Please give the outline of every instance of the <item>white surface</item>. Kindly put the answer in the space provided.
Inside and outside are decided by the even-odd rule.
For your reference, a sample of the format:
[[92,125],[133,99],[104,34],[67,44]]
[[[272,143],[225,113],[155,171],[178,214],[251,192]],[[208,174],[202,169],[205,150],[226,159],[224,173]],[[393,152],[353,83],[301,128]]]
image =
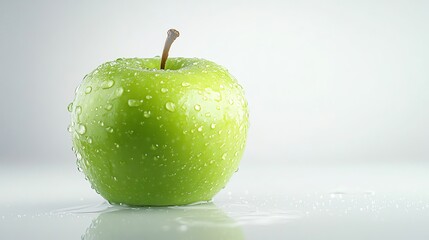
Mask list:
[[70,166],[4,167],[0,168],[0,239],[98,239],[429,239],[429,165],[390,165],[334,167],[335,166],[313,167],[277,165],[267,166],[248,164],[244,163],[227,187],[216,196],[213,203],[193,206],[165,208],[146,208],[134,209],[110,206],[93,191],[80,173]]

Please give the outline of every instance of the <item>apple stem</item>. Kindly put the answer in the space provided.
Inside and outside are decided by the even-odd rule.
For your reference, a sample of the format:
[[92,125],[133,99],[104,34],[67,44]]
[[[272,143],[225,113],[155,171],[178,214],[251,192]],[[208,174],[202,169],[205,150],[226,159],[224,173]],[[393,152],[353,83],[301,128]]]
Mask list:
[[167,33],[168,35],[166,39],[162,55],[161,64],[160,69],[165,69],[165,65],[167,60],[169,51],[172,44],[175,40],[180,35],[178,30],[173,29],[169,29]]

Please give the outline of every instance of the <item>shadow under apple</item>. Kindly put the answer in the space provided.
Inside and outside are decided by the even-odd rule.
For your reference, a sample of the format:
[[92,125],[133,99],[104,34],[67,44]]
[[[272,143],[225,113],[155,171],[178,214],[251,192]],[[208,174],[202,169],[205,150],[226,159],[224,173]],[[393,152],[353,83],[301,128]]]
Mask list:
[[95,218],[82,237],[85,240],[96,240],[101,239],[105,240],[114,239],[203,239],[207,240],[214,239],[227,239],[236,240],[245,239],[241,229],[235,221],[229,217],[212,203],[204,204],[181,207],[165,207],[135,208],[113,207],[111,211],[102,213]]

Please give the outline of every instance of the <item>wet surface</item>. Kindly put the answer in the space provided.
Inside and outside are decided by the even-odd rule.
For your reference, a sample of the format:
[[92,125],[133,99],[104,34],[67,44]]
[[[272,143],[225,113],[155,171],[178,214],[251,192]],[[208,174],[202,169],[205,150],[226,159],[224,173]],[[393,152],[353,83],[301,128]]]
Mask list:
[[429,165],[383,165],[311,167],[278,165],[270,166],[243,164],[233,178],[228,186],[218,194],[212,202],[176,207],[158,207],[135,208],[110,205],[95,193],[77,170],[64,166],[42,166],[29,168],[5,166],[0,169],[0,189],[2,193],[0,201],[0,232],[3,239],[261,239],[429,239]]

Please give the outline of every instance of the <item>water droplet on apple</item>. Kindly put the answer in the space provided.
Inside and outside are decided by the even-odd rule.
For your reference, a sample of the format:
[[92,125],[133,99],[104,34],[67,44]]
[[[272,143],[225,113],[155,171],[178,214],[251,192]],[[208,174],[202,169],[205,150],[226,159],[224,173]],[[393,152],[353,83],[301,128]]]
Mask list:
[[197,127],[199,128],[197,129],[199,133],[200,132],[203,130],[203,126],[199,126],[201,127]]
[[226,160],[227,156],[227,153],[224,153],[222,156],[222,160]]
[[213,123],[209,126],[213,129],[217,126],[215,125],[217,124]]
[[107,104],[105,107],[106,110],[110,111],[112,109],[113,105],[111,104]]
[[190,83],[186,82],[182,82],[181,86],[182,85],[184,87],[189,87],[190,85]]
[[82,158],[81,154],[78,152],[76,152],[76,157],[78,161],[79,159],[79,162]]
[[196,111],[200,111],[201,110],[201,106],[198,104],[197,103],[194,107],[194,108]]
[[87,140],[88,143],[91,144],[93,143],[91,142],[93,142],[91,137],[88,137]]
[[222,99],[222,97],[220,93],[216,92],[214,93],[215,97],[214,96],[215,101],[220,102]]
[[82,111],[82,110],[81,106],[77,106],[75,109],[77,115],[80,115]]
[[152,96],[150,95],[146,95],[146,99],[152,99]]
[[111,127],[106,127],[106,131],[111,132],[109,133],[113,133],[114,129]]
[[92,87],[91,86],[87,86],[85,89],[85,93],[88,94],[92,92]]
[[144,115],[145,118],[149,118],[151,115],[151,111],[144,111],[143,115]]
[[117,143],[114,143],[114,145],[117,149],[118,148],[121,146]]
[[161,88],[161,92],[164,93],[168,92],[168,89],[166,88]]
[[86,127],[82,124],[78,124],[76,128],[76,132],[82,135],[86,133]]
[[67,128],[67,131],[71,133],[72,131],[72,126],[70,124]]
[[123,93],[124,89],[121,87],[117,88],[115,91],[115,95],[116,97],[120,97]]
[[111,88],[114,84],[115,82],[112,80],[106,80],[108,81],[103,81],[101,84],[101,88],[106,89],[107,89]]
[[239,128],[239,131],[243,131],[245,129],[245,125],[241,125]]
[[102,121],[98,121],[98,123],[100,126],[104,126],[104,122]]
[[137,107],[141,105],[143,101],[144,100],[129,99],[128,101],[128,105],[131,107]]
[[173,112],[175,111],[175,104],[171,102],[167,102],[165,106],[168,111]]
[[72,112],[73,106],[73,102],[69,103],[69,105],[67,107],[68,112]]

